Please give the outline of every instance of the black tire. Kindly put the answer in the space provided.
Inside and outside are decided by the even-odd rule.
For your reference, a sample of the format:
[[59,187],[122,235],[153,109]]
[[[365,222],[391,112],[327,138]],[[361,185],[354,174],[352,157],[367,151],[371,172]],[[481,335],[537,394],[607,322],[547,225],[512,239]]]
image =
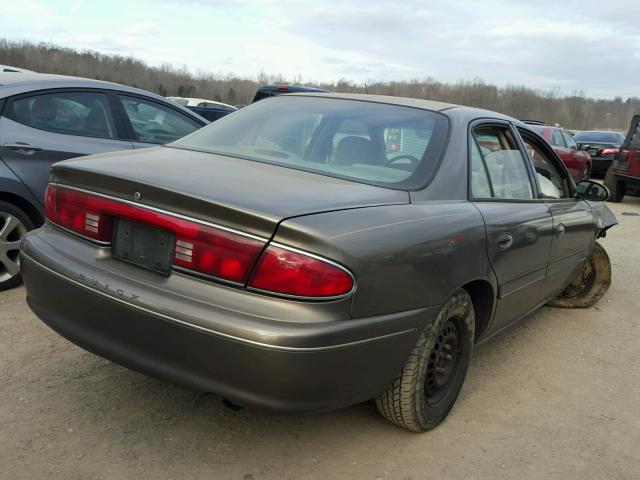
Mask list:
[[24,235],[30,230],[34,229],[34,224],[28,215],[19,208],[8,202],[0,201],[0,292],[19,285],[22,281],[19,269],[19,243]]
[[562,293],[546,304],[553,307],[570,308],[587,308],[593,306],[609,290],[612,275],[611,270],[611,263],[608,255],[604,248],[596,241],[593,251],[582,269],[577,276],[565,289]]
[[475,335],[475,315],[471,299],[466,291],[461,289],[455,292],[443,306],[434,322],[425,328],[411,352],[403,369],[384,392],[377,396],[375,400],[378,411],[390,421],[410,431],[419,432],[433,429],[443,421],[453,406],[464,382],[473,348]]
[[609,201],[617,203],[622,201],[624,197],[626,192],[626,188],[625,183],[617,179],[616,178],[614,173],[610,168],[606,174],[604,178],[604,185],[608,188],[610,192],[610,196]]

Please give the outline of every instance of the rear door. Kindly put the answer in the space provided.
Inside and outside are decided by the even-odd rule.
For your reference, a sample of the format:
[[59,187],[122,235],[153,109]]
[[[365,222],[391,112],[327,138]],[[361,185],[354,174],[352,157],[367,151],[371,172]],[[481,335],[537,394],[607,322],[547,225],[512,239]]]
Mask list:
[[119,108],[124,118],[129,137],[133,142],[134,148],[145,148],[165,144],[176,140],[195,131],[204,125],[178,109],[151,99],[136,95],[121,93],[117,94]]
[[544,300],[543,286],[551,243],[552,219],[549,209],[538,197],[532,178],[532,169],[519,145],[513,128],[505,122],[475,124],[470,138],[471,175],[470,182],[471,200],[483,216],[487,231],[487,250],[489,259],[498,281],[497,304],[492,329],[497,329],[529,312]]
[[590,207],[586,201],[576,199],[568,172],[545,142],[540,141],[538,137],[523,129],[518,129],[526,151],[530,154],[536,173],[536,178],[540,198],[549,209],[553,220],[553,235],[543,292],[546,297],[554,295],[564,288],[577,268],[587,257],[595,239],[594,232],[594,218]]
[[33,92],[9,98],[0,118],[0,158],[16,175],[42,204],[44,193],[49,178],[50,166],[57,161],[90,154],[132,149],[132,143],[128,140],[124,139],[125,135],[114,114],[106,93],[99,90],[86,90],[65,89]]

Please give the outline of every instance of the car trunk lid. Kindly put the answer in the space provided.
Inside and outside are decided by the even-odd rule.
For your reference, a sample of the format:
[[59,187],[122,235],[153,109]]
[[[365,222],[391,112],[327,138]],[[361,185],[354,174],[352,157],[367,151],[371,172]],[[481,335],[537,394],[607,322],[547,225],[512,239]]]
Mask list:
[[271,237],[278,223],[287,218],[329,211],[374,206],[409,203],[408,192],[383,188],[284,167],[226,156],[173,148],[160,147],[130,152],[120,152],[93,156],[61,162],[55,165],[52,171],[52,181],[155,208],[217,224],[267,238]]

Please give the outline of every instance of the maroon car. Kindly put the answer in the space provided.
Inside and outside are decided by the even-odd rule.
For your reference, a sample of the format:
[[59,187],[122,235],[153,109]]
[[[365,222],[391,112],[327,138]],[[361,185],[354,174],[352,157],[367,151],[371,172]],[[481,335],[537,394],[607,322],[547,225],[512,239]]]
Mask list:
[[635,115],[632,120],[629,131],[619,152],[614,159],[612,163],[611,168],[607,171],[604,182],[609,189],[611,194],[609,200],[615,202],[620,202],[626,194],[640,194],[640,115]]
[[592,162],[590,155],[586,152],[579,149],[577,144],[570,133],[560,128],[546,125],[531,125],[531,127],[541,135],[552,147],[561,159],[569,171],[573,179],[577,182],[590,178]]

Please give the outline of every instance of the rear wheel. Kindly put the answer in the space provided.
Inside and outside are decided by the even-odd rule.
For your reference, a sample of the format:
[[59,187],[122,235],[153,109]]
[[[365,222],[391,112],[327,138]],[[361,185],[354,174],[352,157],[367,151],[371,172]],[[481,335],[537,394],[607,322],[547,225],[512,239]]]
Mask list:
[[417,432],[433,429],[444,420],[456,401],[466,375],[474,342],[475,320],[472,302],[466,291],[458,290],[441,309],[435,322],[426,327],[420,336],[403,369],[386,390],[375,399],[376,405],[380,413],[390,421],[406,429]]
[[606,174],[604,180],[604,185],[608,188],[610,192],[610,196],[609,201],[618,203],[622,201],[625,195],[626,188],[625,183],[617,179],[613,171],[609,169]]
[[574,308],[586,308],[595,304],[609,289],[611,282],[611,264],[607,252],[597,241],[592,253],[577,276],[565,289],[561,294],[549,302],[548,305],[553,307]]
[[19,256],[20,246],[21,241],[24,236],[29,230],[33,229],[33,223],[27,214],[15,206],[6,202],[0,201],[0,291],[8,289],[21,284]]

